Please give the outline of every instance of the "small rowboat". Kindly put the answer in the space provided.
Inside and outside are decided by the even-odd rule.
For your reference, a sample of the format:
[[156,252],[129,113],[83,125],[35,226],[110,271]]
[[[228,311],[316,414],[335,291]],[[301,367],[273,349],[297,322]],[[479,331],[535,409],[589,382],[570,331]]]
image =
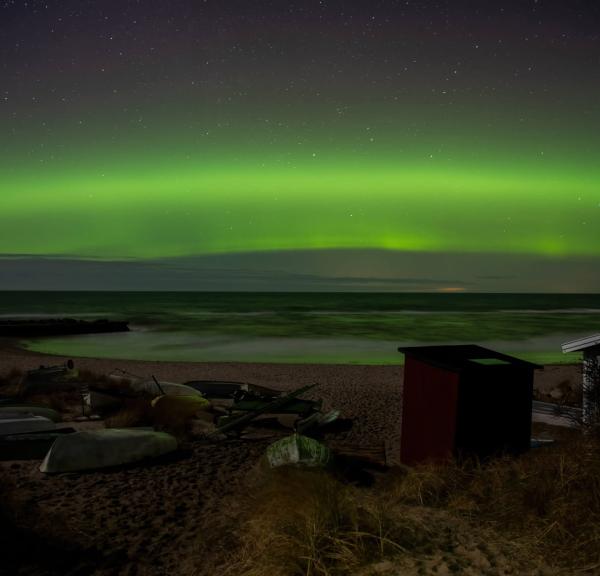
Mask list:
[[55,473],[72,472],[105,468],[129,464],[160,456],[176,450],[178,441],[170,434],[148,430],[130,428],[128,429],[105,429],[84,431],[65,435],[57,438],[47,454],[40,467],[40,471],[47,473]]
[[283,466],[316,467],[322,468],[328,466],[332,460],[332,454],[328,447],[313,439],[299,434],[294,434],[284,438],[272,444],[266,449],[266,458],[268,463],[271,468],[275,468]]
[[41,416],[37,416],[29,414],[6,412],[0,415],[0,437],[7,435],[40,431],[45,430],[52,430],[56,428],[55,423],[49,419]]
[[75,429],[67,427],[63,428],[58,428],[54,430],[15,434],[0,437],[0,460],[22,460],[43,459],[54,442],[60,436],[66,434],[75,433]]
[[131,389],[137,392],[150,394],[156,396],[166,395],[171,396],[196,396],[201,398],[203,394],[191,387],[183,384],[169,382],[150,380],[143,380],[145,381],[134,382],[130,384]]
[[36,416],[41,416],[55,422],[60,422],[62,418],[56,410],[42,404],[24,402],[17,400],[7,400],[3,401],[0,401],[0,418],[3,414],[10,413],[14,414],[18,413],[23,414],[28,414]]

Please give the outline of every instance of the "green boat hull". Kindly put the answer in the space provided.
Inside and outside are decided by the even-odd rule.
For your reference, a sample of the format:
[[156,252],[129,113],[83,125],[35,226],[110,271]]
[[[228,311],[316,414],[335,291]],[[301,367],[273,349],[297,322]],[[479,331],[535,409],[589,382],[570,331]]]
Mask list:
[[299,434],[295,434],[281,439],[269,446],[266,451],[266,458],[268,463],[271,468],[275,468],[285,466],[324,468],[328,466],[332,463],[332,454],[328,447],[313,439]]

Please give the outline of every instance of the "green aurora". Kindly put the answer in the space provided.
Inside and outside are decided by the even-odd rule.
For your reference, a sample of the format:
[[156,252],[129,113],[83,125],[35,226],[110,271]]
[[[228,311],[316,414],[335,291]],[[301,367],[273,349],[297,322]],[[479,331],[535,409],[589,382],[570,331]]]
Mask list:
[[600,256],[600,119],[597,6],[558,2],[521,2],[484,5],[456,2],[320,2],[309,10],[306,3],[108,2],[83,8],[79,1],[4,4],[1,15],[3,79],[0,106],[0,255],[109,260],[152,259],[236,253],[347,249],[437,254],[488,254],[550,258],[556,263]]
[[[175,130],[157,133],[145,143],[133,139],[128,146],[100,142],[95,148],[51,143],[37,157],[1,162],[0,207],[1,246],[3,254],[76,255],[95,258],[152,258],[198,254],[290,249],[377,248],[410,251],[499,252],[564,256],[600,254],[600,235],[598,230],[600,169],[586,156],[576,158],[548,140],[514,137],[514,145],[484,146],[482,134],[475,138],[464,132],[453,140],[446,131],[420,140],[376,128],[362,131],[360,140],[328,139],[301,134],[285,139],[247,127],[236,135],[231,132],[208,143],[182,137],[177,147]],[[583,145],[579,134],[577,149],[594,151],[593,142]],[[563,134],[556,142],[572,141],[576,136]],[[88,142],[99,141],[89,133]]]

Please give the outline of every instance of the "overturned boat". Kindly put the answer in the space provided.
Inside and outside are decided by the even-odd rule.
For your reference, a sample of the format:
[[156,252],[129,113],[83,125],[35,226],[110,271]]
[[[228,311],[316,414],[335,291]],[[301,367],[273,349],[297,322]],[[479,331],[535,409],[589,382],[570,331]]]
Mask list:
[[98,469],[129,464],[164,455],[177,449],[177,440],[170,434],[145,429],[126,428],[122,429],[107,429],[84,431],[66,435],[57,438],[47,454],[40,467],[40,471],[47,473],[54,473],[73,472]]
[[32,403],[20,401],[19,399],[12,399],[8,400],[0,400],[0,416],[7,413],[40,416],[59,423],[62,419],[60,414],[55,410],[43,404]]
[[34,432],[13,434],[0,437],[0,460],[20,460],[43,459],[54,442],[58,437],[67,434],[76,433],[75,429],[68,427],[51,430],[45,430]]
[[25,414],[17,412],[5,412],[0,415],[0,437],[13,434],[26,433],[47,430],[52,430],[56,428],[55,423],[51,420],[42,416],[37,416],[30,414]]
[[275,468],[285,466],[310,467],[321,468],[328,466],[332,461],[332,453],[328,447],[314,439],[296,433],[281,439],[270,445],[267,449],[265,454],[267,462],[271,468]]
[[146,380],[133,381],[129,383],[130,389],[137,393],[141,393],[156,396],[168,395],[169,396],[196,396],[202,398],[202,393],[193,388],[184,384],[155,380],[157,379],[148,379]]

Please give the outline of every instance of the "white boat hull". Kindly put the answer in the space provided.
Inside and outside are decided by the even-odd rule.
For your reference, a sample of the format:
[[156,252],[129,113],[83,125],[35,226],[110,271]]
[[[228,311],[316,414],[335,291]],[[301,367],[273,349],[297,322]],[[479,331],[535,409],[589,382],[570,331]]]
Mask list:
[[51,447],[40,467],[40,471],[47,473],[59,473],[98,469],[128,464],[155,457],[174,451],[177,447],[177,440],[169,434],[147,430],[133,429],[103,429],[84,431],[58,438]]
[[54,422],[47,418],[30,414],[26,415],[21,413],[7,413],[0,414],[0,436],[50,430],[57,428]]

